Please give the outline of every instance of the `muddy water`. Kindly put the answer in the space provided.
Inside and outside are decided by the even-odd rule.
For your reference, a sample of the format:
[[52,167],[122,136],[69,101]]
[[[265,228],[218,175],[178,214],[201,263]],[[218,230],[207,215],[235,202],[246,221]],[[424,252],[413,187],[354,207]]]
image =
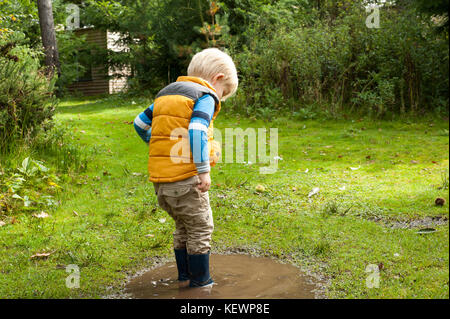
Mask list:
[[174,262],[165,264],[131,280],[126,287],[126,292],[135,298],[178,299],[212,298],[217,299],[232,299],[247,298],[251,299],[264,298],[277,298],[294,299],[315,298],[312,290],[316,287],[309,283],[306,277],[302,275],[295,266],[279,263],[269,258],[252,257],[247,255],[210,255],[211,274],[215,282],[211,289],[180,287],[177,279],[177,270]]

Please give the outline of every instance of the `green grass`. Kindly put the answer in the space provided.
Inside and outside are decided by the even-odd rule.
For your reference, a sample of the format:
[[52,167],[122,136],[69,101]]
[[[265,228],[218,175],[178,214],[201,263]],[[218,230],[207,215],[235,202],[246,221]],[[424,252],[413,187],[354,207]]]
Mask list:
[[[437,232],[424,235],[417,234],[418,228],[400,229],[389,227],[394,221],[420,219],[428,216],[449,218],[448,204],[439,208],[433,204],[436,197],[449,198],[448,189],[438,189],[448,182],[448,159],[449,153],[448,122],[427,120],[383,122],[367,119],[348,121],[329,120],[293,121],[286,117],[267,123],[261,120],[250,120],[226,114],[226,105],[215,123],[216,128],[235,127],[278,127],[280,160],[277,174],[259,175],[260,164],[219,164],[212,172],[213,185],[210,194],[215,221],[213,248],[252,247],[282,258],[287,256],[300,266],[325,276],[329,282],[327,296],[334,298],[449,298],[449,223],[436,227]],[[117,289],[129,273],[150,265],[154,256],[171,256],[173,223],[169,217],[164,224],[159,219],[168,216],[157,206],[152,185],[146,180],[147,147],[137,136],[131,123],[136,115],[149,104],[147,100],[120,100],[113,97],[108,99],[70,100],[62,102],[58,109],[57,120],[67,126],[73,137],[73,142],[82,145],[89,159],[86,173],[62,183],[64,190],[59,194],[60,205],[49,212],[50,218],[38,219],[25,212],[15,215],[15,223],[11,223],[12,216],[0,216],[7,224],[0,229],[0,298],[57,298],[100,297]],[[64,265],[77,264],[81,270],[81,288],[66,289]],[[380,274],[380,288],[366,288],[367,264],[384,264]],[[47,259],[29,259],[38,252],[53,252]],[[308,193],[315,187],[320,187],[320,193],[308,199]],[[254,190],[260,183],[267,190],[261,193]]]

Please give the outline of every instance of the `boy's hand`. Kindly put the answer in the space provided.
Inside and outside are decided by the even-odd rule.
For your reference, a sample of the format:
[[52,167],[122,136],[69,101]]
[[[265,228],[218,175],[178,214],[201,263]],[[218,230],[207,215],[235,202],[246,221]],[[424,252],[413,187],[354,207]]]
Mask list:
[[209,190],[211,183],[210,173],[208,172],[206,173],[202,173],[198,175],[200,182],[197,187],[198,187],[199,190],[203,192],[207,192]]

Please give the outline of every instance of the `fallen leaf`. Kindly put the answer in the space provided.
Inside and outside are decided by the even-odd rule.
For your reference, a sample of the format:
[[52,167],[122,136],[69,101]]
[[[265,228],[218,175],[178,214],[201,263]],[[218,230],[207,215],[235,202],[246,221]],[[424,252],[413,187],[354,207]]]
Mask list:
[[349,168],[353,171],[360,169],[360,166],[356,167],[357,168],[353,167],[351,167]]
[[411,164],[418,164],[419,162],[415,160],[413,160],[412,159]]
[[55,252],[49,252],[47,253],[37,253],[31,256],[30,259],[45,258],[46,258]]
[[424,234],[433,233],[437,231],[436,229],[432,228],[423,228],[416,232],[418,234]]
[[40,212],[42,213],[36,214],[31,215],[37,218],[48,218],[49,216],[50,215],[43,211]]
[[5,225],[6,225],[6,223],[2,221],[0,221],[0,227],[1,227]]
[[435,203],[436,206],[444,206],[446,201],[445,200],[444,198],[436,198]]
[[60,188],[62,188],[57,184],[55,183],[50,181],[49,183],[48,181],[48,185],[53,187]]
[[73,213],[74,215],[79,216],[79,215],[74,209]]
[[155,236],[152,234],[148,234],[143,237],[152,238]]
[[319,193],[320,192],[320,188],[316,187],[317,188],[313,188],[313,189],[308,195],[309,199],[310,198],[315,195]]

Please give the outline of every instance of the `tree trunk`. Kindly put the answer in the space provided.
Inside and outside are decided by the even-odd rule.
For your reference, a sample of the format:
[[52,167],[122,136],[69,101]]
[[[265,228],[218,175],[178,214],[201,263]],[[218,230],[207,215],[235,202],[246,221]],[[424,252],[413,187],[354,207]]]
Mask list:
[[56,39],[52,9],[52,0],[37,0],[40,24],[41,35],[45,53],[45,63],[47,67],[47,71],[49,76],[54,76],[55,68],[59,76],[60,74],[60,69],[59,56]]

